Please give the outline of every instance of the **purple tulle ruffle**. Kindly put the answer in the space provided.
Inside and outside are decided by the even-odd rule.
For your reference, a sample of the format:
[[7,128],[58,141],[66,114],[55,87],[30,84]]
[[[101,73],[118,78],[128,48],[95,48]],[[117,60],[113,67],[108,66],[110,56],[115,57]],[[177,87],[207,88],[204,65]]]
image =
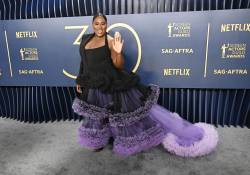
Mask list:
[[193,142],[190,146],[184,146],[180,144],[179,144],[177,140],[180,140],[174,134],[170,133],[164,138],[162,143],[164,147],[167,151],[179,156],[186,157],[196,157],[203,156],[209,154],[215,150],[217,146],[219,139],[218,133],[212,125],[204,123],[195,123],[194,125],[203,129],[204,131],[204,135],[202,139],[198,141]]
[[72,108],[76,114],[83,116],[87,118],[95,119],[96,120],[100,120],[106,118],[108,118],[109,114],[109,111],[108,113],[107,109],[97,106],[93,105],[81,100],[80,99],[76,97],[73,102]]
[[78,130],[78,143],[86,148],[97,149],[103,147],[107,144],[110,137],[114,137],[113,151],[117,154],[125,156],[137,153],[162,143],[167,150],[180,156],[188,156],[195,157],[195,156],[207,154],[215,149],[218,141],[218,134],[211,126],[204,124],[193,124],[183,119],[176,113],[171,112],[165,108],[157,104],[157,100],[159,95],[159,87],[156,85],[150,85],[152,92],[143,103],[139,100],[142,95],[137,89],[131,89],[125,92],[121,92],[120,96],[123,112],[118,113],[114,113],[106,108],[107,105],[112,104],[112,98],[109,94],[105,94],[98,90],[90,90],[87,101],[83,101],[77,98],[74,101],[72,107],[76,113],[85,117],[85,120]]
[[182,145],[188,146],[197,141],[201,140],[204,134],[204,132],[202,128],[196,126],[188,121],[180,117],[177,113],[173,113],[168,110],[165,108],[157,104],[156,104],[151,108],[150,112],[150,115],[153,120],[155,120],[160,123],[164,127],[166,131],[170,132],[177,136],[179,138],[179,142],[178,143]]
[[117,113],[115,114],[110,116],[109,119],[110,125],[114,127],[119,126],[128,126],[136,122],[137,122],[147,116],[148,113],[152,106],[157,103],[158,98],[159,94],[159,87],[155,85],[150,85],[152,92],[148,97],[144,105],[131,112],[121,113]]
[[166,134],[163,128],[158,124],[153,127],[136,135],[129,137],[124,137],[118,136],[115,138],[113,150],[116,154],[126,156],[143,151],[155,146],[159,145],[162,141]]
[[102,128],[104,129],[99,129],[87,128],[83,126],[79,127],[78,130],[78,143],[82,146],[91,149],[96,149],[104,147],[108,142],[109,138],[111,137],[111,133],[108,125]]
[[[88,102],[83,101],[76,97],[73,102],[73,103],[72,107],[75,113],[84,117],[93,119],[98,120],[106,118],[109,118],[110,125],[113,126],[121,126],[130,125],[139,120],[143,118],[153,105],[157,103],[157,101],[159,94],[159,87],[156,85],[151,84],[150,86],[152,91],[152,92],[148,97],[146,100],[144,105],[141,105],[141,103],[138,99],[143,95],[138,92],[133,91],[132,89],[131,94],[127,93],[127,96],[125,93],[121,94],[122,103],[123,105],[123,109],[132,104],[134,105],[131,105],[135,108],[133,111],[129,112],[125,112],[117,113],[113,114],[112,111],[108,110],[107,108],[94,105],[89,103],[91,100],[92,104],[93,102],[92,98],[88,98]],[[103,101],[105,101],[108,103],[112,103],[111,98],[107,95],[109,97],[102,96],[101,100],[97,100],[99,105],[104,104]],[[99,96],[102,93],[98,92]],[[128,99],[130,95],[131,96],[129,101]],[[96,96],[97,99],[101,97]],[[107,100],[107,98],[109,99],[111,100]],[[93,93],[92,96],[93,98]],[[134,101],[133,103],[131,102]],[[125,111],[127,110],[122,110]]]

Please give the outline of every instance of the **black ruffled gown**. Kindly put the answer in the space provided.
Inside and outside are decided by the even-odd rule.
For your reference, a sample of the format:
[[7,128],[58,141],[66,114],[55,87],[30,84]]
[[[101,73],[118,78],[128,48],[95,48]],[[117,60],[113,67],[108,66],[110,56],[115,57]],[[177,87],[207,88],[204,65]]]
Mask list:
[[108,45],[107,34],[105,36],[105,45],[94,49],[85,49],[85,45],[95,34],[83,35],[80,47],[81,62],[79,73],[76,80],[77,84],[81,85],[83,93],[78,93],[73,102],[72,108],[76,113],[86,118],[78,129],[78,143],[84,147],[92,149],[97,149],[105,146],[112,136],[114,140],[113,145],[113,150],[116,154],[123,155],[130,155],[163,143],[163,146],[169,151],[181,156],[191,156],[193,157],[207,154],[215,149],[218,139],[218,135],[215,129],[210,125],[201,123],[193,124],[183,119],[177,114],[169,111],[156,103],[159,95],[159,86],[151,84],[147,86],[140,84],[140,77],[134,73],[128,73],[115,68],[112,62],[111,55]]

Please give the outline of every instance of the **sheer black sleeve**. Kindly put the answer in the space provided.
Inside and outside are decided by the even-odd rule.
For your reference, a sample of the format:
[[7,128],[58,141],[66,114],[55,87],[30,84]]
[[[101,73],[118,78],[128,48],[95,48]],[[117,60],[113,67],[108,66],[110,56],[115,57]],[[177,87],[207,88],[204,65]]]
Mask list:
[[[80,80],[81,76],[83,73],[84,66],[83,65],[83,57],[81,56],[80,67],[78,73],[76,80],[75,79],[76,84],[79,84],[80,86]],[[82,44],[84,40],[85,36],[83,36],[80,43],[79,49],[80,55],[81,55],[81,50]]]

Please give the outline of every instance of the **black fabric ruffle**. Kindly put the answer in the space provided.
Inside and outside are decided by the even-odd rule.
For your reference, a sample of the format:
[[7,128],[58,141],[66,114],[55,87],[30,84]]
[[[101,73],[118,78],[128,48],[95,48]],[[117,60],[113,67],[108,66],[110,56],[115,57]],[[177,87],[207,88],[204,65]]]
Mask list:
[[79,75],[78,77],[77,84],[84,88],[99,88],[102,92],[109,93],[114,93],[114,92],[127,90],[137,85],[140,81],[140,77],[134,73],[132,72],[128,73],[128,72],[121,70],[117,70],[115,67],[116,70],[112,70],[112,68],[110,68],[106,67],[105,70],[101,71],[100,70],[96,71],[88,71],[87,73]]

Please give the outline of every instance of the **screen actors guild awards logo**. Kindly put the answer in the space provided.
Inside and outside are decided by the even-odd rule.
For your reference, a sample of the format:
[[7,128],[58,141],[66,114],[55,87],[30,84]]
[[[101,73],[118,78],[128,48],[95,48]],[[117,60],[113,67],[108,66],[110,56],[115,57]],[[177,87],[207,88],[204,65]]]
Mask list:
[[21,61],[22,60],[38,60],[38,53],[37,48],[20,48],[19,52],[20,52]]
[[245,58],[246,52],[246,44],[244,43],[237,44],[233,44],[227,43],[228,44],[223,44],[221,47],[221,58],[225,59],[228,58],[233,58],[237,59],[241,58]]
[[170,23],[167,25],[168,31],[168,37],[189,37],[191,36],[190,31],[191,33],[191,24],[189,23]]

